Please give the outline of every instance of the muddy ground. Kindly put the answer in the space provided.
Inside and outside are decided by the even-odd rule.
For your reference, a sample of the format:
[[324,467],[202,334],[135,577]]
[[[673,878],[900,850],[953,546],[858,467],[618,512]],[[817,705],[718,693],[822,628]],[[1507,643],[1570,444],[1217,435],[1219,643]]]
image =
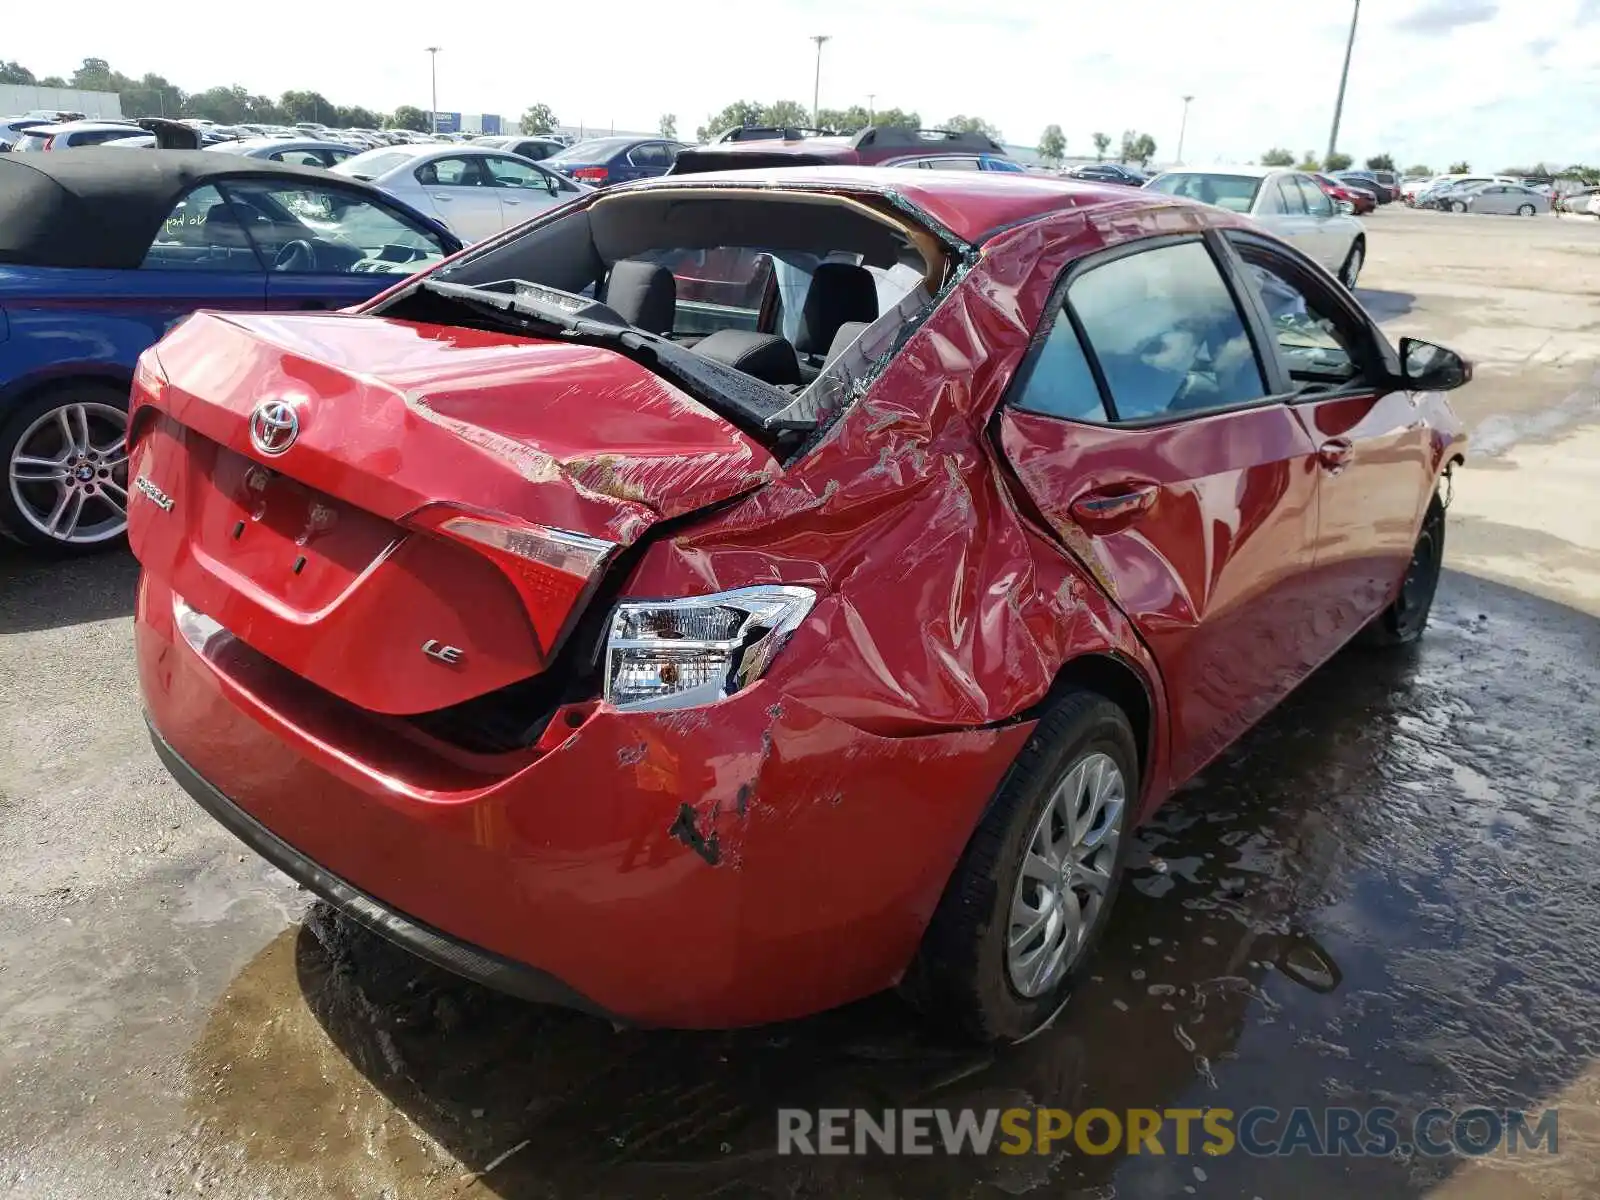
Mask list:
[[[1342,655],[1167,808],[1142,836],[1135,869],[1090,981],[1049,1033],[999,1055],[939,1043],[887,997],[793,1025],[721,1035],[643,1033],[511,1001],[421,966],[344,926],[212,824],[165,776],[146,743],[133,682],[128,618],[135,567],[121,554],[59,565],[0,551],[0,1191],[18,1197],[297,1197],[908,1196],[1519,1197],[1600,1195],[1600,899],[1597,698],[1600,673],[1600,223],[1384,212],[1368,219],[1372,248],[1362,294],[1392,333],[1434,337],[1478,359],[1479,378],[1457,398],[1481,448],[1456,488],[1442,592],[1425,643],[1396,656]],[[1175,1157],[798,1160],[774,1155],[777,1106],[1126,1107],[1561,1107],[1559,1153],[1483,1159]]]

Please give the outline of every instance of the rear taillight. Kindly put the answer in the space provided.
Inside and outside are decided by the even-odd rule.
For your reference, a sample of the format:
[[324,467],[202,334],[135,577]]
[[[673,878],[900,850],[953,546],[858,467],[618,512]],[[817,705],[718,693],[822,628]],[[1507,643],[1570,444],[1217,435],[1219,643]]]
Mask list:
[[55,139],[53,135],[45,139],[41,147],[42,150],[52,150]]
[[608,177],[608,168],[601,166],[576,168],[572,173],[573,178],[587,182],[604,182]]
[[542,656],[548,661],[601,577],[606,562],[617,549],[617,544],[496,514],[461,510],[447,505],[432,505],[413,514],[406,523],[460,543],[491,559],[514,586],[533,626]]

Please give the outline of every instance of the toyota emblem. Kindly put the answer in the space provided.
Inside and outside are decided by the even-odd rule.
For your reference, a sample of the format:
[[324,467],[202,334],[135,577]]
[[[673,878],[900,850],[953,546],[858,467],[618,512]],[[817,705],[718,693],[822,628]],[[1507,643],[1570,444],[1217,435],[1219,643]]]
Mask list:
[[257,406],[252,413],[249,424],[250,440],[255,449],[264,455],[277,456],[287,451],[297,438],[299,430],[299,418],[293,406],[283,401],[267,401]]

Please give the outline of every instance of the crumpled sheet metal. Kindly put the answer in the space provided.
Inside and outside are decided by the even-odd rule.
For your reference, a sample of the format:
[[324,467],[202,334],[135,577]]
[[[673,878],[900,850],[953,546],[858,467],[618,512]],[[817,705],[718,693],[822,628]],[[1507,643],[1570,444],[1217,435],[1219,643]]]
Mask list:
[[[1065,264],[1095,249],[1102,239],[1081,215],[1067,214],[1003,235],[931,315],[859,401],[779,479],[649,550],[627,586],[630,595],[691,595],[770,581],[814,585],[825,594],[768,675],[786,693],[867,731],[900,736],[1003,722],[1044,699],[1064,662],[1086,653],[1115,653],[1154,682],[1158,672],[1128,621],[1033,517],[1022,512],[986,427],[1022,357],[1051,288]],[[1164,723],[1159,688],[1151,687],[1157,737]]]
[[513,514],[535,514],[545,524],[628,545],[657,521],[693,512],[758,486],[780,469],[767,450],[667,380],[620,354],[596,347],[462,328],[355,316],[197,314],[161,342],[158,358],[170,383],[163,403],[171,415],[221,445],[248,447],[247,420],[263,399],[304,399],[294,474],[301,483],[394,521],[429,503],[446,501]]

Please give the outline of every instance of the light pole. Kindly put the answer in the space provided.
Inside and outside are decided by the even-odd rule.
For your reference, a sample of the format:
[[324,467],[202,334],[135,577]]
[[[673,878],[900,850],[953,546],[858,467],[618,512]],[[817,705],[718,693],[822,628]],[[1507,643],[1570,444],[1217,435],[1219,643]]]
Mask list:
[[442,47],[436,46],[425,47],[430,56],[431,96],[430,119],[431,131],[435,136],[438,132],[437,93],[437,76],[436,72],[437,56]]
[[1186,95],[1182,96],[1184,108],[1181,121],[1175,162],[1180,166],[1183,161],[1183,148],[1186,132],[1187,119],[1190,103],[1194,99],[1194,95]]
[[1336,151],[1337,141],[1353,47],[1356,35],[1359,14],[1360,0],[1354,0],[1351,23],[1329,138],[1327,158],[1331,158]]
[[869,105],[869,126],[875,124],[875,93],[868,93]]
[[832,35],[812,35],[811,39],[816,45],[816,62],[814,86],[813,121],[814,126],[818,126],[820,110],[819,104],[820,90],[820,68],[823,44],[830,39]]

